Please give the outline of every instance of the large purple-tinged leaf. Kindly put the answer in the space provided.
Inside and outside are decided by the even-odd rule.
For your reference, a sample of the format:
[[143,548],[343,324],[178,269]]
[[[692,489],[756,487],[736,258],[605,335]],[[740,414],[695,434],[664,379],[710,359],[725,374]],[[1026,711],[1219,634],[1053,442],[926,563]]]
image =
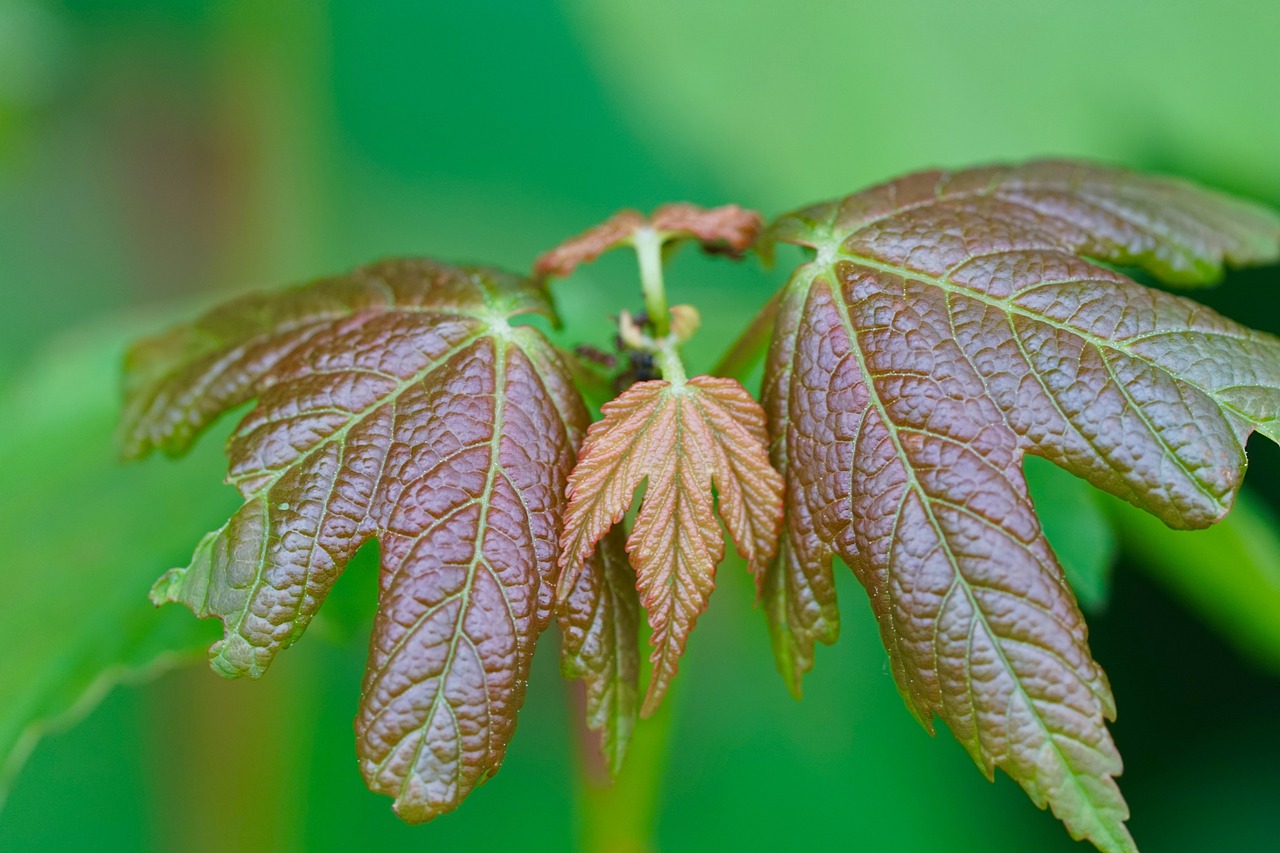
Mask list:
[[544,290],[506,273],[409,260],[386,262],[284,293],[247,297],[139,346],[131,353],[123,443],[128,454],[139,457],[154,447],[179,453],[214,417],[253,398],[258,401],[229,439],[230,478],[246,502],[224,527],[204,537],[188,567],[170,571],[153,589],[155,601],[182,601],[202,616],[216,616],[224,622],[224,638],[211,649],[211,665],[226,676],[261,675],[278,651],[298,639],[354,551],[375,536],[381,543],[380,599],[356,727],[362,772],[371,788],[395,797],[397,813],[408,822],[424,821],[455,807],[470,790],[497,771],[516,722],[535,642],[552,615],[559,531],[565,484],[587,416],[559,355],[534,328],[508,322],[530,312],[552,313]]
[[781,668],[794,688],[812,663],[814,644],[834,640],[838,627],[830,568],[833,554],[850,564],[867,590],[906,705],[928,729],[941,716],[988,777],[1000,766],[1080,837],[1109,852],[1135,849],[1126,827],[1127,808],[1113,780],[1123,766],[1105,725],[1116,711],[1105,675],[1089,653],[1085,623],[1042,532],[1021,471],[1025,454],[1040,455],[1179,528],[1207,527],[1228,512],[1245,470],[1245,439],[1254,430],[1280,439],[1280,340],[1238,325],[1189,300],[1144,287],[1086,258],[1143,267],[1164,281],[1192,286],[1217,280],[1224,264],[1264,263],[1280,258],[1280,219],[1270,212],[1177,181],[1070,163],[1042,162],[1019,166],[922,173],[786,216],[772,227],[771,238],[811,247],[817,256],[798,269],[784,291],[763,389],[776,465],[789,487],[782,546],[765,579],[764,596]]

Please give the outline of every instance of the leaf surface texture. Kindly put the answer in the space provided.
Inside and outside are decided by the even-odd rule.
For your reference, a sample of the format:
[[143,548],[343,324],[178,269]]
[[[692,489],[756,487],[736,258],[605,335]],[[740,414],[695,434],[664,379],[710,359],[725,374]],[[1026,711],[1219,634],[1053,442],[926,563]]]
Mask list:
[[428,260],[387,261],[285,293],[246,297],[141,345],[131,353],[123,445],[135,457],[155,447],[179,453],[214,417],[253,398],[258,401],[228,439],[229,477],[246,502],[224,527],[204,537],[188,567],[171,571],[152,590],[155,601],[177,601],[224,622],[224,638],[211,649],[212,666],[227,676],[260,676],[277,653],[299,638],[355,550],[375,536],[381,544],[379,605],[356,726],[362,772],[373,790],[390,794],[400,817],[417,823],[447,811],[498,769],[522,703],[534,644],[552,615],[559,525],[565,484],[587,416],[561,359],[536,329],[507,322],[528,313],[552,314],[545,291],[517,277],[487,269],[447,267]]
[[626,514],[638,486],[648,484],[626,547],[652,631],[651,661],[655,664],[641,713],[648,715],[655,711],[674,675],[697,617],[704,611],[714,584],[714,572],[724,553],[724,537],[713,510],[713,485],[718,493],[718,511],[739,551],[758,572],[772,554],[781,516],[781,477],[769,466],[762,409],[737,381],[701,375],[680,383],[661,380],[638,383],[602,408],[603,419],[591,426],[570,480],[562,544],[561,597],[569,595],[599,541]]
[[839,628],[830,566],[834,554],[850,565],[869,594],[899,689],[926,729],[941,716],[987,776],[1001,766],[1042,806],[1049,805],[1071,832],[1110,852],[1136,849],[1124,824],[1129,812],[1113,779],[1123,766],[1105,724],[1116,712],[1106,677],[1089,652],[1085,623],[1041,530],[1022,472],[1024,455],[1039,455],[1179,528],[1201,528],[1223,518],[1240,486],[1250,431],[1280,437],[1280,340],[1239,325],[1185,298],[1144,287],[1094,260],[1143,267],[1166,282],[1194,286],[1219,279],[1224,264],[1266,263],[1280,258],[1280,219],[1268,211],[1178,181],[1071,163],[1040,162],[1027,165],[917,174],[780,218],[769,236],[816,250],[785,287],[764,381],[774,464],[787,478],[787,508],[779,553],[766,574],[763,595],[780,667],[795,691],[818,642],[833,642]]
[[586,560],[574,584],[558,608],[558,620],[563,633],[562,669],[566,677],[584,680],[586,692],[586,720],[589,728],[600,732],[602,753],[611,774],[616,776],[621,768],[639,708],[638,686],[640,667],[638,643],[639,612],[640,608],[635,575],[627,560],[621,526],[615,526],[604,538],[592,556]]

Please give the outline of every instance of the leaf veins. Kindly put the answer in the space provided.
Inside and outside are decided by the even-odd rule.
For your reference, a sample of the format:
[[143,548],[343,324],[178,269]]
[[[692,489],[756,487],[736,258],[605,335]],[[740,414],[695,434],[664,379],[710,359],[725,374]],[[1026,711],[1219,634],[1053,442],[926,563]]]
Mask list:
[[739,551],[757,574],[772,555],[781,520],[782,480],[768,462],[763,410],[735,380],[701,376],[683,382],[651,381],[636,384],[602,408],[603,419],[592,425],[569,481],[569,499],[561,541],[560,597],[568,599],[597,543],[630,507],[634,491],[647,479],[643,502],[626,546],[652,631],[654,669],[641,712],[646,716],[656,710],[674,674],[690,633],[714,586],[714,572],[724,553],[723,535],[712,511],[712,487],[719,493],[719,513]]
[[781,218],[770,236],[817,250],[784,289],[763,389],[777,466],[788,482],[782,547],[766,574],[763,593],[781,669],[795,689],[812,662],[814,643],[833,641],[839,627],[830,567],[833,553],[850,565],[870,595],[899,688],[912,711],[928,729],[941,716],[988,777],[1001,766],[1043,807],[1047,804],[1073,834],[1109,852],[1136,849],[1124,824],[1129,812],[1113,779],[1123,766],[1104,723],[1116,713],[1107,680],[1089,652],[1085,622],[1042,533],[1021,472],[1025,454],[1039,455],[1181,528],[1206,527],[1227,513],[1245,470],[1245,440],[1253,429],[1280,439],[1280,339],[1242,327],[1187,299],[1150,289],[1081,256],[1144,268],[1166,282],[1193,285],[1217,280],[1224,264],[1271,262],[1280,257],[1280,219],[1270,212],[1177,181],[1070,163],[1042,162],[1019,166],[918,174]]
[[284,293],[244,298],[136,347],[130,356],[123,444],[128,455],[141,456],[154,447],[180,453],[214,417],[252,398],[258,401],[229,439],[230,479],[246,502],[225,526],[205,537],[187,568],[172,570],[155,585],[154,601],[177,601],[224,622],[224,638],[211,649],[211,665],[225,676],[261,675],[278,651],[298,639],[356,549],[375,536],[382,544],[379,606],[356,726],[361,769],[371,789],[394,796],[396,812],[408,822],[425,821],[452,808],[499,767],[523,698],[535,640],[551,618],[563,493],[587,416],[563,363],[537,330],[507,322],[526,313],[552,314],[545,291],[521,279],[491,270],[454,268],[422,260],[388,261]]
[[640,665],[638,643],[639,601],[636,586],[636,576],[627,561],[621,527],[616,525],[602,540],[594,554],[585,561],[582,570],[558,610],[558,620],[564,635],[562,651],[562,671],[566,677],[584,680],[586,689],[586,717],[588,728],[601,732],[601,751],[613,776],[620,771],[635,723],[639,704],[638,687]]

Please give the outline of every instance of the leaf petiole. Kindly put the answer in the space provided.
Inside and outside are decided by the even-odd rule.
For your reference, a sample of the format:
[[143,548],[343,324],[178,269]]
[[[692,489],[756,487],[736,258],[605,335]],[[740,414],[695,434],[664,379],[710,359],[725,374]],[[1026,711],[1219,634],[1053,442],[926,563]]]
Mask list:
[[648,225],[639,228],[632,234],[631,241],[637,255],[646,312],[654,334],[646,342],[664,379],[676,385],[681,385],[686,381],[687,375],[678,351],[679,342],[671,330],[671,312],[666,295],[662,269],[662,246],[668,236]]
[[638,260],[646,312],[653,327],[654,337],[658,339],[666,337],[669,332],[669,312],[662,271],[662,245],[665,237],[652,227],[647,225],[636,229],[631,238]]
[[674,385],[683,385],[687,379],[685,369],[677,350],[677,345],[674,339],[669,336],[660,342],[658,349],[654,353],[654,362],[661,372],[663,378]]

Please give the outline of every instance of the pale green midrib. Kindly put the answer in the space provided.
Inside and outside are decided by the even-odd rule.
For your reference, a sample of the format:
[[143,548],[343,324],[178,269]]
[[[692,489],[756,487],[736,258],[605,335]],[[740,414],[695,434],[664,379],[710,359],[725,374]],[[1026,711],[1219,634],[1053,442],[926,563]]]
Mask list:
[[[337,441],[343,441],[350,430],[391,401],[397,398],[411,386],[420,382],[455,356],[488,334],[488,330],[482,328],[430,362],[408,379],[400,382],[394,390],[372,402],[361,411],[353,413],[349,422],[319,442],[302,456],[283,466],[279,471],[256,490],[245,496],[245,506],[255,500],[261,500],[269,531],[271,506],[267,494],[282,477],[297,466],[304,463]],[[225,660],[225,639],[233,635],[240,636],[253,648],[261,648],[241,631],[256,593],[263,585],[263,576],[267,566],[267,538],[264,534],[254,578],[245,588],[244,603],[239,607],[234,627],[229,627],[224,636],[224,644],[215,658]],[[238,665],[235,670],[253,675],[257,665],[251,665],[249,671]],[[326,497],[326,509],[337,483],[336,477]],[[305,585],[299,599],[299,609],[305,601]],[[319,525],[313,541],[313,551],[320,532]],[[305,574],[310,575],[310,559]],[[225,530],[230,521],[218,530]]]
[[[495,349],[500,350],[495,359],[494,410],[494,421],[490,443],[490,460],[485,486],[480,499],[480,515],[477,522],[477,532],[471,560],[463,587],[464,592],[451,638],[448,654],[440,672],[437,690],[420,726],[415,729],[418,742],[395,797],[397,805],[404,796],[410,780],[417,775],[417,764],[427,740],[427,731],[444,697],[471,600],[476,575],[482,560],[488,514],[491,506],[492,494],[500,464],[500,455],[506,400],[505,395],[506,365],[511,343],[495,338]],[[492,711],[488,688],[488,675],[482,660],[480,669],[484,679],[485,704],[487,719],[486,730],[486,758],[491,757],[493,738]],[[463,739],[456,712],[450,707],[460,753]],[[510,608],[510,603],[502,592],[514,633],[518,632],[518,625]],[[395,750],[389,750],[386,757],[377,764],[377,773],[381,774]],[[456,775],[451,783],[460,785],[460,778]],[[520,645],[517,637],[517,652]]]
[[[885,619],[892,634],[893,650],[888,650],[894,669],[895,680],[901,671],[899,661],[908,657],[902,650],[902,637],[893,622],[892,608],[896,606],[896,597],[891,580],[888,576],[890,567],[894,558],[895,548],[907,501],[912,492],[906,487],[894,510],[892,527],[889,532],[889,542],[885,560],[886,572],[886,579],[883,596],[884,602],[890,609],[885,615]],[[907,704],[908,708],[921,724],[933,735],[934,727],[932,721],[932,711],[928,714],[918,707],[913,697]],[[940,655],[937,645],[938,627],[935,621],[931,635],[933,646],[933,661],[935,673],[941,673]],[[855,452],[867,419],[865,414],[860,418],[858,429],[854,436],[853,443]],[[940,613],[956,586],[954,581],[944,594],[940,603]],[[971,696],[973,694],[970,680],[966,672],[966,685]],[[894,435],[895,448],[900,454],[901,450]],[[881,602],[872,601],[873,614],[877,605]],[[856,348],[856,342],[850,337],[851,348]],[[981,740],[975,732],[980,748]],[[877,612],[877,624],[881,621]],[[915,474],[908,472],[913,479]],[[987,768],[983,767],[984,774]],[[851,499],[853,493],[851,487]],[[908,467],[904,465],[904,470]]]
[[[426,610],[391,648],[386,655],[388,659],[396,656],[411,637],[431,615],[438,611],[442,605],[456,600],[463,594],[459,592],[451,595]],[[415,542],[432,532],[445,522],[468,509],[481,503],[481,498],[477,497],[463,502],[450,510],[416,535]],[[465,446],[439,459],[427,473],[432,473],[443,465],[465,454],[472,452],[483,444]],[[545,380],[533,359],[529,358],[524,345],[516,344],[516,348],[525,354],[527,361],[542,384],[543,390],[548,398],[552,396],[547,388]],[[533,517],[524,501],[523,496],[503,471],[499,470],[499,474],[506,477],[515,495],[519,499],[527,521],[531,526]],[[385,670],[374,679],[365,692],[377,686],[385,672]],[[371,719],[370,725],[375,723],[384,715],[385,708]],[[515,621],[514,614],[508,609],[514,626]],[[531,345],[540,345],[539,340],[534,341]],[[565,437],[567,442],[567,430],[562,423],[566,433]],[[558,408],[557,414],[564,415]]]
[[[674,523],[672,531],[671,570],[663,584],[671,598],[671,623],[675,622],[679,599],[679,573],[681,548],[680,525],[680,511],[686,503],[682,499],[683,491],[680,486],[680,473],[684,455],[682,451],[684,427],[682,414],[678,411],[675,417],[676,438],[673,443],[672,466],[670,481],[674,493],[673,497],[674,509],[672,515]],[[661,648],[655,647],[655,652],[660,652],[660,659],[651,661],[655,664],[655,678],[658,671],[659,661],[666,662],[673,644],[679,645],[674,636],[674,624],[669,624],[662,640]],[[683,652],[677,648],[674,659],[667,665],[674,666]],[[668,686],[676,673],[672,671],[666,676]],[[683,400],[674,404],[683,408]],[[653,687],[651,682],[650,693]]]
[[[697,564],[698,539],[689,536],[689,543],[693,546],[692,557],[680,557],[686,550],[681,546],[680,523],[676,521],[672,529],[671,570],[661,584],[669,592],[671,603],[671,617],[659,644],[654,644],[650,659],[654,666],[649,687],[642,706],[651,714],[656,712],[678,672],[678,664],[685,651],[692,626],[702,611],[693,610],[689,626],[683,632],[683,637],[676,637],[677,615],[682,609],[679,591],[680,565]],[[680,473],[685,463],[684,454],[677,449],[684,447],[684,419],[678,411],[675,417],[676,438],[671,447],[677,450],[671,454],[672,461],[670,481],[674,494],[675,510],[672,514],[677,520],[680,516],[680,508],[696,502],[680,485]],[[707,556],[713,581],[716,568],[723,559],[723,539],[719,558],[714,558],[714,546],[709,547]],[[665,685],[655,698],[654,692],[659,671],[666,671]],[[709,494],[707,495],[708,513],[714,518],[716,514]],[[693,586],[700,594],[704,604],[710,593],[703,594],[695,582]],[[697,391],[683,390],[679,396],[696,395]],[[683,408],[685,400],[665,403]],[[669,388],[663,390],[664,394],[671,392]]]
[[[395,657],[427,620],[444,606],[461,597],[462,591],[451,594],[427,607],[405,631],[401,638],[389,648],[385,656],[389,660]],[[471,498],[461,503],[431,522],[425,529],[416,536],[413,544],[467,510],[480,504],[479,498]],[[377,674],[369,684],[362,691],[368,693],[380,685],[386,669]],[[380,719],[386,709],[384,709],[370,719],[370,726]],[[468,446],[467,451],[477,449]]]
[[[582,550],[582,543],[589,534],[585,523],[580,525],[568,543],[562,543],[561,555],[571,555],[563,567],[567,572],[560,577],[560,583],[568,576],[567,570],[577,568],[573,576],[574,584],[583,569],[584,563],[615,523],[609,525],[592,546],[592,550],[584,556],[578,556]],[[636,446],[647,433],[649,428],[665,409],[665,403],[659,401],[650,413],[644,417],[642,427],[631,432],[632,437],[618,458],[625,459],[631,456]],[[606,495],[605,484],[613,479],[616,474],[604,478],[601,486],[590,499],[583,509],[584,516],[587,520],[596,515]],[[633,493],[650,474],[647,466],[643,466],[629,491]],[[562,547],[567,544],[573,544],[572,548]],[[621,423],[628,419],[624,417]],[[580,451],[585,448],[585,442]]]
[[[1132,351],[1126,345],[1129,341],[1111,341],[1061,321],[1038,314],[1007,300],[955,285],[939,278],[904,267],[888,264],[867,257],[839,251],[836,258],[910,280],[916,280],[938,288],[951,295],[969,298],[1010,315],[1016,314],[1025,318],[1077,336],[1096,349],[1114,351],[1152,366],[1175,381],[1189,386],[1248,423],[1259,424],[1257,418],[1241,410],[1229,402],[1220,399],[1217,392],[1195,381],[1175,373],[1159,363]],[[1204,486],[1195,478],[1176,454],[1171,454],[1177,463],[1194,483],[1203,490]],[[1123,385],[1117,381],[1117,386],[1137,409],[1137,404],[1129,396]],[[839,280],[833,265],[831,271],[835,282]],[[1267,386],[1252,385],[1235,387],[1266,388]],[[1163,443],[1163,439],[1153,429],[1153,435]],[[1243,452],[1240,442],[1236,439],[1237,447]],[[1102,358],[1110,370],[1109,362]],[[1029,364],[1034,375],[1036,370]]]
[[[215,662],[221,660],[233,665],[226,657],[227,651],[227,639],[232,636],[240,636],[252,649],[256,646],[248,637],[244,635],[242,629],[257,591],[261,588],[267,560],[269,538],[266,534],[270,527],[270,501],[262,500],[264,524],[254,581],[246,587],[244,601],[238,608],[238,612],[234,627],[224,631],[222,646],[213,660]],[[250,663],[248,673],[252,678],[256,671],[259,675],[263,668],[255,662]],[[205,596],[206,608],[213,585],[212,575],[205,584],[206,591]],[[230,520],[219,530],[219,534],[231,524]],[[210,553],[210,575],[213,570],[212,555]],[[210,551],[212,551],[215,540],[209,542]],[[242,667],[235,666],[236,671],[244,671]],[[305,596],[305,587],[301,594]]]
[[[848,313],[842,293],[833,288],[833,302],[850,343],[850,352],[856,359],[871,401],[879,414],[909,481],[909,486],[921,497],[924,510],[953,569],[955,584],[962,585],[973,612],[989,635],[996,640],[995,645],[1002,667],[1006,671],[1047,742],[1053,749],[1072,784],[1093,813],[1098,827],[1105,828],[1108,835],[1113,835],[1109,820],[1100,811],[1089,791],[1080,781],[1074,767],[1067,759],[1004,653],[999,633],[993,630],[967,581],[960,570],[957,559],[941,526],[933,512],[928,495],[919,482],[898,437],[896,425],[889,417],[868,370],[858,334]],[[840,281],[833,262],[827,268],[833,282]],[[982,728],[975,719],[975,736],[984,752],[978,732]],[[884,271],[903,275],[884,265],[879,265]],[[1050,801],[1050,792],[1045,790],[1046,800]],[[966,682],[969,677],[966,667]]]
[[[262,497],[288,472],[309,459],[325,447],[337,441],[344,441],[349,432],[387,404],[398,398],[412,386],[420,383],[454,357],[481,339],[487,337],[498,340],[487,327],[483,327],[469,335],[437,357],[433,359],[409,377],[398,381],[395,387],[372,401],[361,410],[350,412],[349,421],[322,439],[302,456],[282,465],[268,480],[244,496],[247,502],[252,499]],[[246,479],[254,474],[237,476],[236,481]],[[306,416],[309,412],[300,413],[298,417]]]
[[[552,391],[539,360],[529,353],[536,348],[544,356],[554,359],[558,358],[555,348],[538,329],[528,326],[512,327],[513,344],[522,354],[527,365],[539,382],[544,399],[549,400],[556,413],[563,445],[573,451],[575,463],[586,428],[574,428],[570,413],[565,411],[560,404],[565,401]],[[525,500],[524,494],[504,471],[503,472],[513,493],[519,501],[526,520],[532,530],[533,514]],[[537,624],[539,633],[547,627],[554,617],[555,605],[555,588],[559,580],[557,576],[556,584],[552,584],[552,602],[544,620],[539,609]],[[562,491],[558,496],[562,500],[558,520],[562,524],[567,501]],[[581,404],[581,392],[571,380],[568,384]],[[555,553],[551,564],[553,568],[559,564],[559,554]],[[539,584],[545,580],[539,571],[538,576]],[[558,532],[554,541],[559,548]],[[574,441],[574,432],[578,433],[578,442]]]
[[[195,385],[186,389],[185,398],[203,394],[221,375],[217,368],[235,360],[249,348],[266,340],[309,330],[365,311],[378,314],[397,312],[409,314],[437,314],[474,319],[485,325],[494,313],[502,310],[501,299],[494,295],[489,287],[484,287],[484,310],[401,304],[396,301],[394,292],[379,278],[371,282],[381,291],[387,303],[382,305],[330,307],[298,317],[269,329],[263,329],[247,337],[230,343],[231,348],[202,374]],[[155,420],[155,409],[166,386],[179,374],[227,347],[229,342],[213,338],[211,344],[190,355],[158,375],[147,384],[154,390],[148,395],[143,414],[138,415],[129,433],[134,433],[138,425]],[[198,320],[184,327],[191,331],[209,336],[206,330],[201,329]],[[507,318],[539,309],[508,310]],[[158,444],[148,439],[144,445],[148,450]],[[196,425],[195,434],[203,431],[204,426]],[[295,348],[310,339],[306,338],[296,344]],[[132,372],[144,372],[141,367]]]

